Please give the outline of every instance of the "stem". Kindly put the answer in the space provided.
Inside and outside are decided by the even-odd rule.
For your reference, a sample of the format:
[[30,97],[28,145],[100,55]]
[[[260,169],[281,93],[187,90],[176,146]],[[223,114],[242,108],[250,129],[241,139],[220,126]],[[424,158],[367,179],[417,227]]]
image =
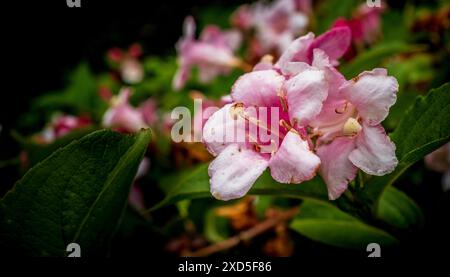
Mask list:
[[280,223],[288,220],[297,215],[298,211],[298,207],[295,207],[288,210],[280,212],[276,217],[271,217],[249,229],[238,234],[226,240],[206,247],[193,252],[187,253],[183,256],[188,257],[202,257],[209,256],[216,253],[230,249],[237,246],[242,242],[246,242],[263,233],[273,228]]

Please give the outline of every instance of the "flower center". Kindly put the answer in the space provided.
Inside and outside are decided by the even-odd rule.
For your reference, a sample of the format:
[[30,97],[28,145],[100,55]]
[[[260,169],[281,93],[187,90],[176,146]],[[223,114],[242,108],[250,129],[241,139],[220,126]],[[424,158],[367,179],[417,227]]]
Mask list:
[[272,107],[268,108],[264,107],[260,107],[255,110],[252,110],[253,107],[246,109],[243,103],[236,103],[230,108],[231,117],[235,120],[244,119],[246,123],[246,135],[247,139],[246,141],[253,145],[255,151],[262,153],[267,153],[274,154],[277,150],[287,132],[292,131],[298,134],[297,130],[286,120],[287,116],[287,113],[279,107]]

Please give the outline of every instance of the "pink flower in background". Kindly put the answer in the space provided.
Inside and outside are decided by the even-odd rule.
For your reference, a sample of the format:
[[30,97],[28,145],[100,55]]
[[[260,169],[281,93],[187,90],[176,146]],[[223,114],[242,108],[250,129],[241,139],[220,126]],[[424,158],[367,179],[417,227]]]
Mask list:
[[310,5],[310,1],[296,0],[278,0],[268,5],[262,2],[258,2],[252,5],[245,5],[240,7],[232,16],[231,20],[234,25],[242,30],[247,31],[254,29],[256,33],[256,40],[252,42],[252,49],[257,51],[256,56],[269,53],[274,50],[281,54],[288,47],[295,37],[304,33],[308,24],[308,14],[311,10]]
[[132,185],[131,190],[129,194],[128,201],[131,207],[138,211],[143,211],[146,209],[144,196],[141,188],[139,184],[138,185],[139,179],[140,179],[144,177],[148,172],[150,168],[150,159],[146,157],[144,157],[144,158],[141,162],[138,168],[138,171],[135,177],[135,183]]
[[448,143],[443,146],[425,157],[425,165],[430,169],[437,172],[444,174],[442,181],[444,191],[450,190],[450,143]]
[[144,69],[139,59],[142,54],[142,47],[138,44],[134,44],[129,47],[127,51],[124,51],[118,48],[113,48],[109,50],[107,56],[110,61],[118,66],[119,73],[123,81],[128,84],[135,84],[139,83],[143,80],[144,76]]
[[125,132],[137,132],[143,128],[150,128],[157,120],[157,115],[156,104],[152,98],[143,103],[137,108],[133,107],[129,102],[129,98],[131,94],[131,90],[129,88],[125,88],[120,91],[119,96],[111,98],[111,106],[105,113],[103,117],[103,126],[116,129]]
[[321,112],[310,124],[313,128],[313,134],[318,136],[316,143],[316,151],[322,162],[320,173],[327,185],[330,199],[337,199],[347,188],[347,183],[355,178],[358,168],[371,175],[381,176],[393,171],[398,163],[395,153],[395,146],[388,137],[381,123],[387,116],[390,108],[395,102],[398,89],[398,82],[394,77],[388,76],[386,69],[376,69],[364,72],[355,78],[349,81],[342,79],[334,84],[338,89],[332,90],[325,101]]
[[351,29],[352,33],[352,40],[357,44],[363,44],[361,43],[372,44],[379,38],[381,34],[381,15],[385,8],[384,4],[380,7],[370,7],[366,4],[362,4],[356,11],[354,15],[351,19],[338,18],[333,25],[333,27],[338,27],[347,26]]
[[51,143],[56,139],[61,137],[67,134],[76,129],[88,126],[92,123],[90,119],[86,117],[80,117],[69,115],[65,115],[59,114],[54,116],[51,121],[48,127],[45,128],[41,135],[41,137],[45,143]]
[[192,67],[197,66],[199,69],[199,77],[201,82],[205,83],[213,80],[216,76],[230,73],[231,68],[240,66],[241,62],[233,53],[239,46],[241,39],[239,32],[235,31],[221,31],[218,27],[210,25],[205,28],[200,36],[199,40],[195,40],[195,23],[192,17],[187,17],[184,23],[184,35],[177,44],[179,69],[175,75],[173,82],[173,87],[178,90],[182,88],[190,77]]

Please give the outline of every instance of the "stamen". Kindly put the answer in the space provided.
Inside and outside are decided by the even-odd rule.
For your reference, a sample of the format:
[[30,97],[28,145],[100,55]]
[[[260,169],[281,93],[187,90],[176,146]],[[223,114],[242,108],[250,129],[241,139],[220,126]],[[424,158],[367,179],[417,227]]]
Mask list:
[[286,97],[280,93],[281,94],[278,94],[283,111],[286,112],[288,111],[288,105]]
[[239,118],[237,117],[245,118],[244,115],[244,104],[242,103],[234,103],[230,109],[230,112],[233,119],[236,120]]
[[292,125],[283,119],[281,119],[279,123],[280,125],[281,126],[287,130],[288,131],[292,131],[297,134],[300,134],[297,132],[298,131],[294,129]]
[[243,103],[236,103],[231,107],[230,111],[231,115],[234,120],[238,120],[238,117],[242,118],[264,130],[272,135],[273,135],[281,139],[279,132],[275,129],[273,130],[263,122],[260,120],[254,117],[249,116],[245,111]]
[[355,118],[349,118],[345,123],[343,127],[343,133],[345,136],[349,135],[353,135],[357,134],[361,131],[362,127],[359,123]]
[[260,153],[270,153],[272,156],[278,149],[278,145],[273,139],[270,141],[270,145],[259,145],[260,151]]

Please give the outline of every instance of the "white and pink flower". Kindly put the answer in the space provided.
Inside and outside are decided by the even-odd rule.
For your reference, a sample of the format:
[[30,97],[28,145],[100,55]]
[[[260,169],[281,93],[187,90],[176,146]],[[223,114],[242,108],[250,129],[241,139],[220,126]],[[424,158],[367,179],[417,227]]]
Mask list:
[[69,133],[74,130],[88,126],[92,123],[88,117],[67,115],[61,114],[56,114],[52,119],[48,126],[42,132],[39,137],[46,143],[51,143],[55,140]]
[[178,90],[182,88],[190,77],[192,67],[197,66],[199,69],[199,78],[201,82],[205,83],[209,82],[219,75],[228,74],[232,68],[241,66],[242,61],[232,53],[240,46],[241,38],[240,33],[234,30],[226,31],[222,31],[216,26],[211,25],[206,27],[200,36],[199,40],[195,40],[195,23],[192,17],[186,17],[184,24],[184,35],[177,44],[177,47],[179,68],[173,79],[173,87]]
[[395,146],[389,139],[380,123],[385,119],[391,106],[395,103],[398,84],[395,78],[387,76],[386,70],[380,69],[362,73],[348,82],[334,67],[350,45],[351,34],[348,27],[334,28],[317,38],[311,33],[299,38],[292,43],[274,66],[269,58],[265,58],[255,66],[254,71],[246,74],[239,78],[234,85],[231,92],[232,103],[226,105],[210,117],[203,128],[203,139],[210,153],[217,157],[209,166],[211,193],[218,199],[227,200],[241,197],[246,194],[259,176],[269,167],[273,178],[280,183],[299,183],[312,179],[318,170],[327,184],[330,199],[337,199],[347,187],[348,182],[354,179],[358,168],[369,174],[376,175],[383,175],[392,171],[398,163],[395,154]]

